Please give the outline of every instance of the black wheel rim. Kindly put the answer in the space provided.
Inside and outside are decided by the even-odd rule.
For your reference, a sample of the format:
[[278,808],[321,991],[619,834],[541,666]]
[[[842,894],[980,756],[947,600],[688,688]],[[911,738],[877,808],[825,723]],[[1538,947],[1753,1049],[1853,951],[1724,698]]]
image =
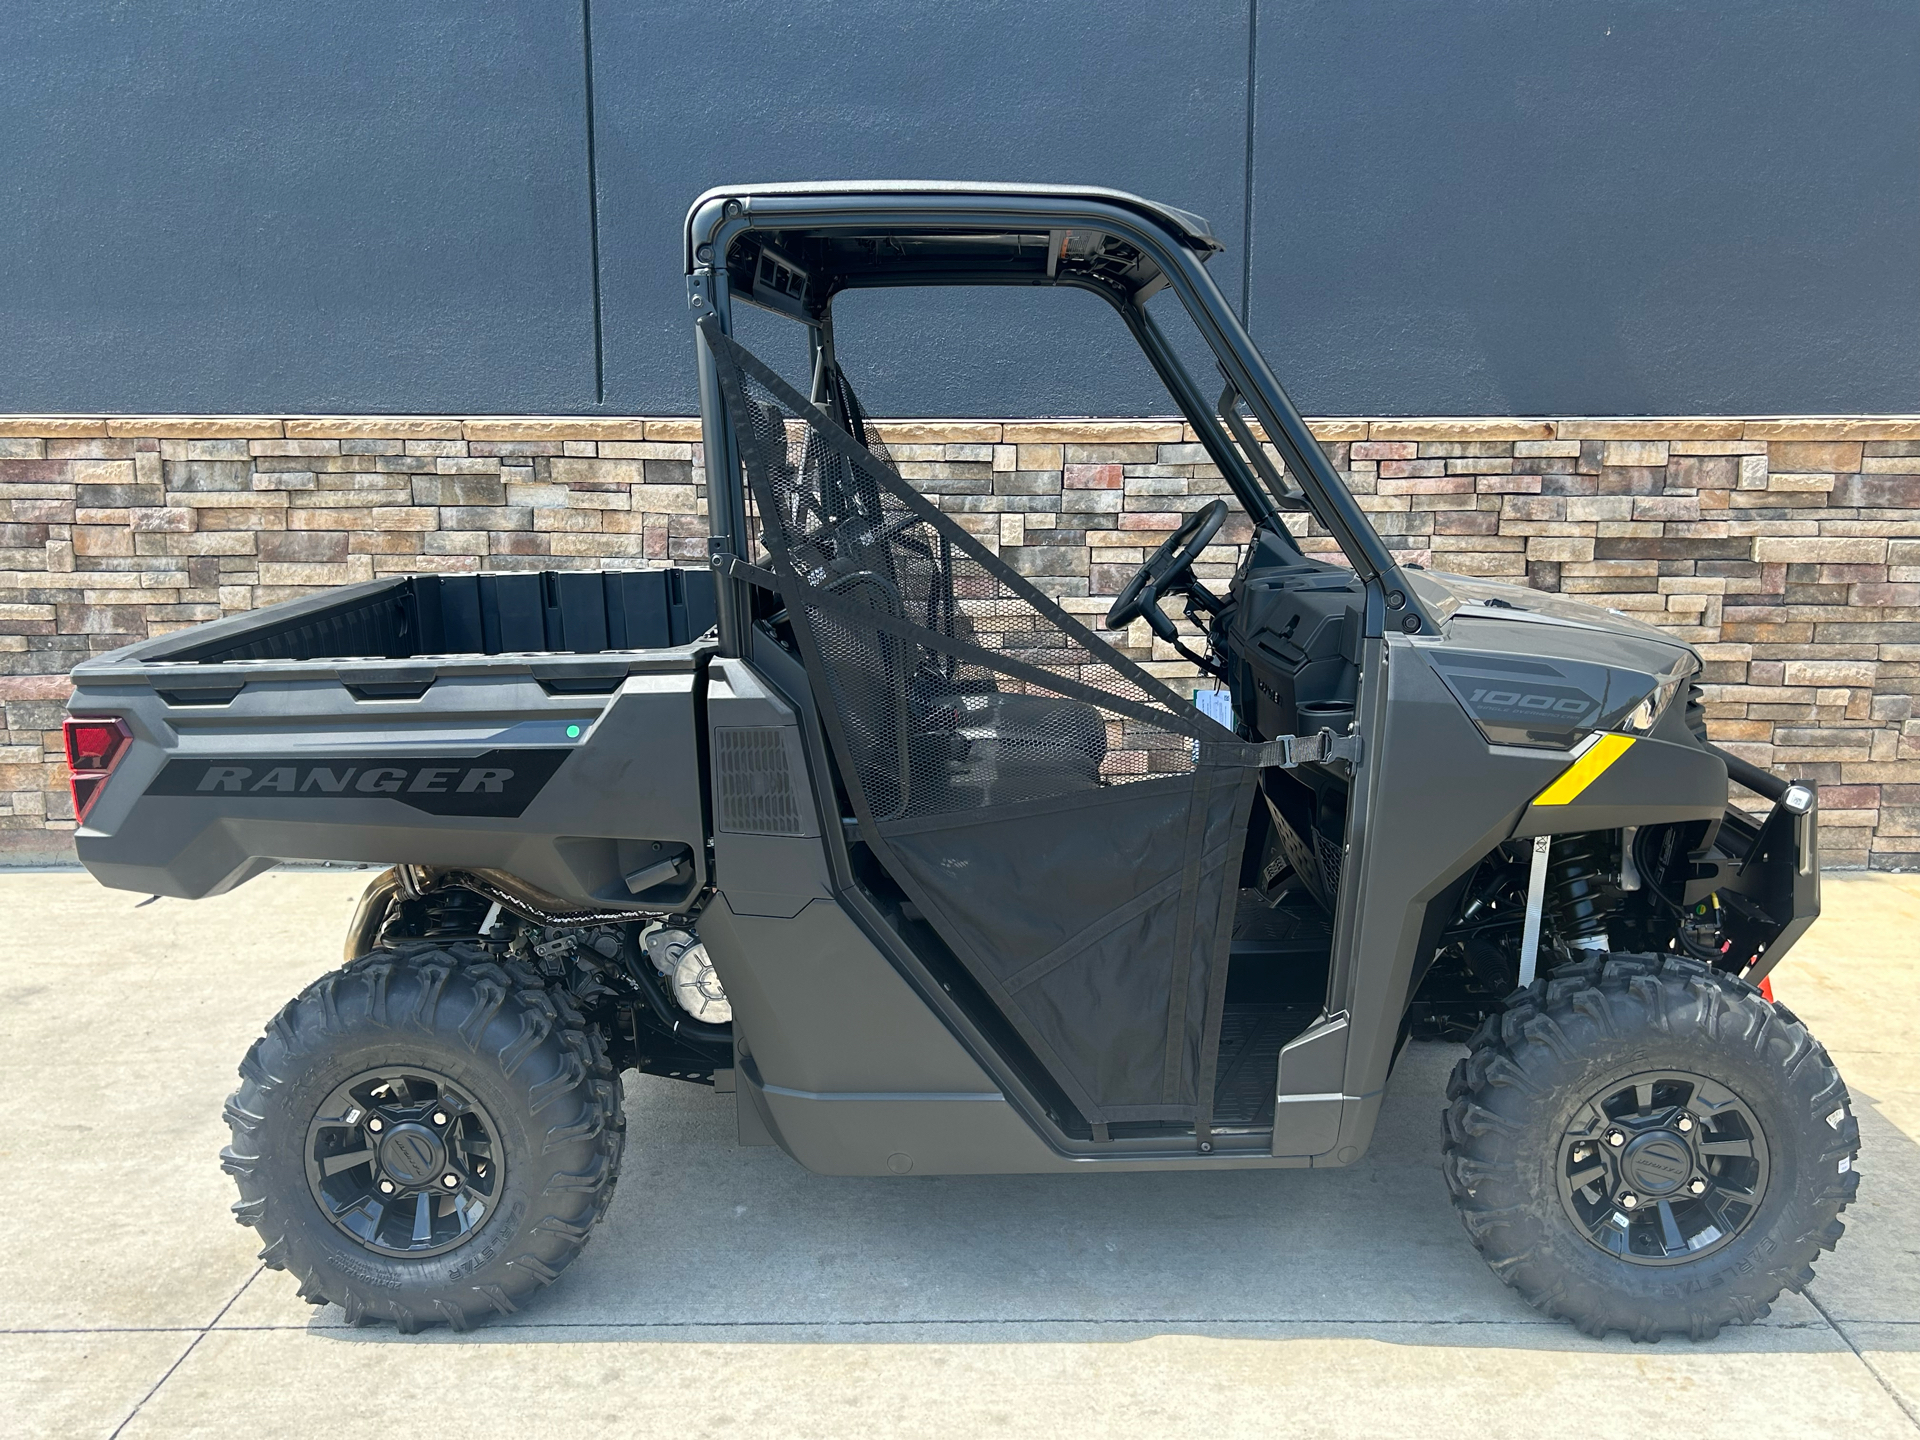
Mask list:
[[444,1253],[469,1240],[492,1210],[504,1178],[494,1122],[481,1105],[446,1078],[415,1066],[364,1071],[333,1090],[310,1124],[305,1152],[307,1173],[312,1194],[331,1223],[369,1251],[415,1257]]
[[1557,1158],[1558,1186],[1566,1210],[1588,1242],[1618,1259],[1640,1265],[1670,1265],[1693,1260],[1726,1246],[1748,1226],[1762,1203],[1770,1175],[1770,1156],[1762,1128],[1752,1109],[1726,1085],[1685,1071],[1648,1071],[1613,1082],[1579,1108],[1561,1140]]

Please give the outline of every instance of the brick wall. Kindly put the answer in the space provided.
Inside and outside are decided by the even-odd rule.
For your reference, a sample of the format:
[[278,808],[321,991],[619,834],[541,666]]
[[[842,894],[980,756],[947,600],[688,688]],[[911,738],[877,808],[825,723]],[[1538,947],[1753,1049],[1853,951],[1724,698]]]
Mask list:
[[[1630,611],[1698,644],[1706,658],[1711,733],[1750,760],[1821,783],[1824,855],[1831,866],[1920,867],[1920,418],[1314,421],[1314,430],[1391,546],[1431,567],[1516,580]],[[698,562],[704,554],[704,481],[696,423],[681,419],[151,418],[0,418],[0,861],[61,858],[72,823],[58,749],[66,670],[92,652],[321,588],[391,573]],[[882,430],[904,473],[1071,609],[1093,615],[1180,515],[1224,488],[1189,431],[1169,422],[895,422]],[[1173,677],[1189,669],[1137,625],[1124,640],[1135,655]],[[1302,528],[1306,548],[1334,552],[1329,539]],[[1228,574],[1231,548],[1200,573]],[[1245,541],[1245,527],[1223,531],[1223,546]]]

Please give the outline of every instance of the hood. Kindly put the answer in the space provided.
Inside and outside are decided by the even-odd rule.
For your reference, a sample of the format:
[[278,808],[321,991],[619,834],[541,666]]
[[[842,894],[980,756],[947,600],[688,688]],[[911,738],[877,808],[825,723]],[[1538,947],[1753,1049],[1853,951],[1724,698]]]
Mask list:
[[1567,749],[1598,729],[1650,733],[1701,668],[1697,652],[1684,641],[1619,611],[1500,582],[1427,571],[1409,571],[1405,578],[1442,625],[1442,638],[1414,641],[1491,743]]
[[1444,625],[1456,614],[1470,615],[1476,619],[1496,619],[1575,627],[1648,639],[1691,652],[1692,647],[1680,639],[1621,610],[1596,605],[1512,583],[1429,570],[1403,569],[1403,576],[1436,621]]

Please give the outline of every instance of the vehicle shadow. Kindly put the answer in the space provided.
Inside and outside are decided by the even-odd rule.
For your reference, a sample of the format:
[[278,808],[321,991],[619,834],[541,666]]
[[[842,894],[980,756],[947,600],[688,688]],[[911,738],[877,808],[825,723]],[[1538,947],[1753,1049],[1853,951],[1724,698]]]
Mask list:
[[[1455,1218],[1438,1166],[1444,1080],[1461,1047],[1415,1043],[1396,1070],[1373,1147],[1358,1164],[1339,1170],[1023,1177],[850,1178],[813,1176],[776,1149],[736,1146],[731,1098],[669,1081],[628,1075],[629,1143],[617,1196],[597,1236],[556,1285],[525,1311],[460,1337],[440,1329],[406,1338],[383,1326],[350,1329],[334,1306],[311,1313],[311,1331],[361,1343],[638,1340],[761,1343],[980,1343],[1047,1340],[1120,1341],[1169,1334],[1254,1338],[1352,1337],[1411,1344],[1573,1350],[1626,1346],[1626,1340],[1595,1341],[1530,1309],[1487,1270]],[[1824,1257],[1814,1294],[1835,1318],[1905,1326],[1894,1347],[1920,1346],[1920,1261],[1906,1217],[1920,1188],[1920,1149],[1860,1097],[1865,1181],[1839,1253]],[[1733,1351],[1833,1350],[1840,1342],[1818,1307],[1788,1294],[1758,1326],[1729,1328],[1710,1346]]]

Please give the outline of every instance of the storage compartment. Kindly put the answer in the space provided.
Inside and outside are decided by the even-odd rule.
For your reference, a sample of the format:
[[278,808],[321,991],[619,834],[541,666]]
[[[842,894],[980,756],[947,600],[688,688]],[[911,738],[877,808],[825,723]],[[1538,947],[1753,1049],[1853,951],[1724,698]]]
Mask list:
[[1332,717],[1350,718],[1355,693],[1364,592],[1358,580],[1348,571],[1328,567],[1291,565],[1250,573],[1237,588],[1237,605],[1231,621],[1229,641],[1235,697],[1262,738],[1345,728]]
[[715,621],[714,578],[707,570],[660,569],[615,571],[557,571],[406,576],[279,606],[186,633],[179,643],[143,647],[142,659],[211,664],[242,660],[395,659],[464,654],[568,653],[579,654],[670,648],[688,644],[709,630]]

